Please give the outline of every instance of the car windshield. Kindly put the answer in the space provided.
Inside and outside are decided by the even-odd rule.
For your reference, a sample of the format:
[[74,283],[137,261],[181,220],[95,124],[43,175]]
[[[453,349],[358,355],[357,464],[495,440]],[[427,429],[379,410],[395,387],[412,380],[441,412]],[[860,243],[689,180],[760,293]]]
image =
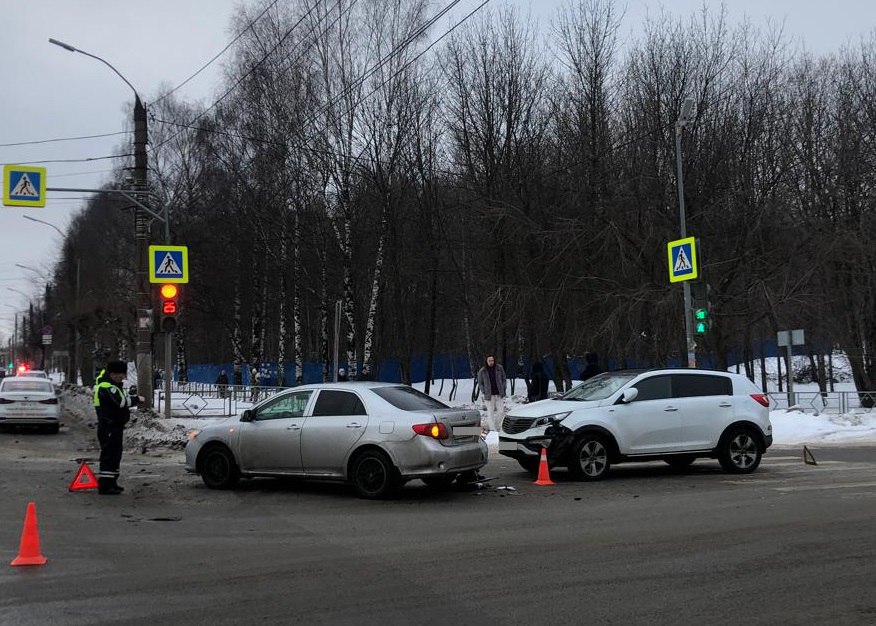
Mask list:
[[638,375],[641,372],[622,371],[624,372],[609,372],[600,374],[593,377],[575,387],[558,398],[562,400],[585,401],[591,401],[602,400],[610,396],[627,383]]
[[382,387],[374,388],[373,392],[378,396],[391,404],[396,408],[407,411],[416,411],[438,409],[445,409],[449,407],[436,399],[411,387],[405,386],[394,386],[392,387]]
[[51,383],[38,380],[17,380],[6,378],[0,385],[0,391],[7,392],[34,392],[53,393],[54,389]]

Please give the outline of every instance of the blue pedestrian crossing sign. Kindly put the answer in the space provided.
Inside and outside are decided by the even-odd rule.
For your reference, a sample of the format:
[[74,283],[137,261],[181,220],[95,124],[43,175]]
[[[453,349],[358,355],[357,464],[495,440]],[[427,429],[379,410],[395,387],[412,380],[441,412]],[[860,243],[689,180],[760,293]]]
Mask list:
[[695,280],[698,276],[698,267],[696,245],[695,237],[689,237],[667,243],[668,257],[669,277],[671,283],[689,280]]
[[46,203],[46,168],[15,165],[4,165],[3,172],[3,205],[8,206],[37,207],[44,207]]
[[188,283],[188,277],[187,246],[151,245],[149,249],[149,270],[151,283]]

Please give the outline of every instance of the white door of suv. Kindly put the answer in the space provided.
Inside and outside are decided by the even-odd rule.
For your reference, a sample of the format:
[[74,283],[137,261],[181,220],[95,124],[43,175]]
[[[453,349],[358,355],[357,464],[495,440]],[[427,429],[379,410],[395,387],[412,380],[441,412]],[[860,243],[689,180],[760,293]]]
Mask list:
[[673,394],[681,410],[682,427],[681,432],[682,449],[691,451],[711,449],[716,445],[721,434],[728,425],[732,423],[735,417],[735,408],[733,392],[733,381],[727,376],[697,372],[693,373],[673,374]]
[[623,454],[656,454],[677,450],[681,444],[681,430],[682,420],[679,404],[672,396],[672,376],[667,374],[644,378],[633,385],[638,389],[638,396],[630,403],[615,405],[612,409],[618,434],[618,443]]

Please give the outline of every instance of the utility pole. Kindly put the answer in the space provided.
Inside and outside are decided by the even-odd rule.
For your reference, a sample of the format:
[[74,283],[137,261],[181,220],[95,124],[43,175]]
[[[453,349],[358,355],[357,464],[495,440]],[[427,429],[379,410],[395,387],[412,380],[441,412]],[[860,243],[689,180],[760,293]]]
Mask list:
[[[145,407],[153,407],[153,372],[151,348],[152,310],[147,270],[148,259],[147,255],[149,222],[148,215],[138,203],[134,207],[135,239],[135,260],[137,291],[136,298],[137,313],[136,328],[136,359],[138,394],[145,397]],[[135,158],[134,179],[136,192],[146,192],[148,188],[147,177],[147,159],[146,146],[148,134],[147,129],[147,111],[135,91],[134,122],[134,148]]]

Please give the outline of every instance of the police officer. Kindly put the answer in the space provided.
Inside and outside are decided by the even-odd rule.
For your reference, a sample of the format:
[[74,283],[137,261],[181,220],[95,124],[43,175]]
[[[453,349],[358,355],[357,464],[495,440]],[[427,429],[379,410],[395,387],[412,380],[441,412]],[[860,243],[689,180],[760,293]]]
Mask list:
[[124,489],[118,485],[119,467],[122,455],[122,444],[123,429],[130,417],[130,408],[146,400],[141,396],[129,396],[121,386],[127,372],[127,364],[123,361],[110,361],[105,369],[100,372],[94,386],[93,401],[98,419],[97,434],[101,449],[98,479],[98,492],[104,495],[119,495]]

